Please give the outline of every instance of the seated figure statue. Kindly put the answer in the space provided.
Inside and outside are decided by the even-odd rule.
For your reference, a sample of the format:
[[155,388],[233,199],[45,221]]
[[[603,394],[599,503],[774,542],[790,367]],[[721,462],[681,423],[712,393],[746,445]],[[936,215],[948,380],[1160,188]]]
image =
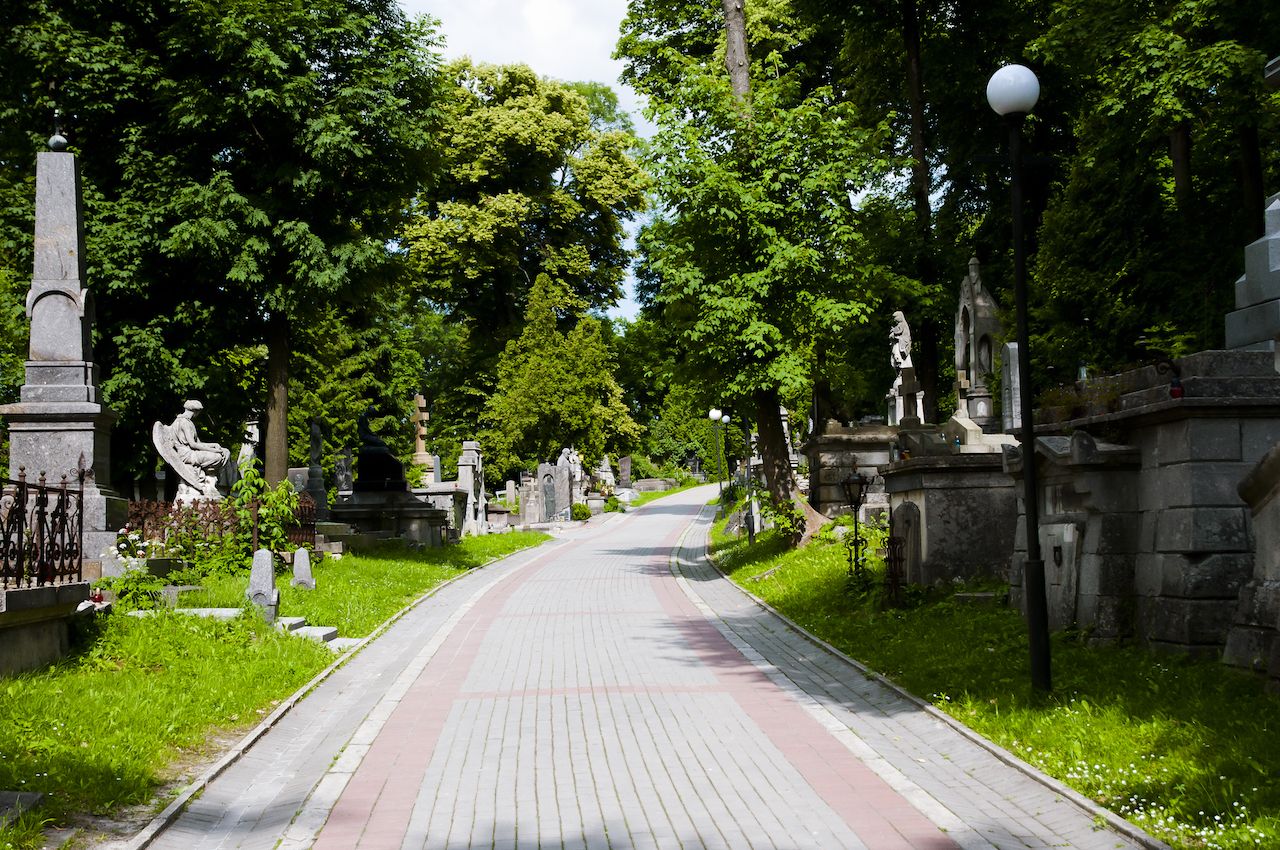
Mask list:
[[199,401],[189,400],[184,403],[184,412],[176,417],[172,425],[167,426],[160,422],[153,423],[153,441],[162,458],[176,471],[180,479],[176,500],[220,499],[221,495],[217,488],[218,471],[229,461],[229,450],[215,443],[207,443],[199,441],[193,419],[204,407]]

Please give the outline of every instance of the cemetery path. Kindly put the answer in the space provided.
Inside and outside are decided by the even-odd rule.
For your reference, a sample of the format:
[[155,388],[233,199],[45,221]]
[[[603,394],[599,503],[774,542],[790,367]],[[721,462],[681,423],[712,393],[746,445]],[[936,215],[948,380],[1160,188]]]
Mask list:
[[710,517],[702,505],[715,490],[699,488],[662,499],[626,516],[602,518],[554,542],[468,574],[418,605],[320,685],[216,780],[149,846],[185,850],[212,848],[702,848],[1117,848],[1141,846],[1116,832],[1096,828],[1090,814],[763,609],[715,571],[703,558]]

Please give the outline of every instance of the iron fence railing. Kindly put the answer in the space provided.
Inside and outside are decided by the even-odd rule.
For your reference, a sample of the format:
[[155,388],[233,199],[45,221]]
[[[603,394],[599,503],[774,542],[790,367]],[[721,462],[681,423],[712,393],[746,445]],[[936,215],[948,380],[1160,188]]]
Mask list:
[[73,483],[64,475],[59,483],[49,485],[43,472],[36,483],[28,482],[25,469],[20,469],[17,480],[2,479],[0,486],[0,586],[7,589],[34,587],[82,580],[83,552],[83,514],[84,474],[80,473]]

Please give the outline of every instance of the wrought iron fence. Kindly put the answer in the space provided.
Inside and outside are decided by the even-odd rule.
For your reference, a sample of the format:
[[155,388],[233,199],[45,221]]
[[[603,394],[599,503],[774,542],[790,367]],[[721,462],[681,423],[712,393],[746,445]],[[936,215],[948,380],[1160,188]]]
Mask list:
[[294,516],[296,522],[288,528],[288,540],[291,546],[299,547],[304,546],[314,549],[316,541],[316,502],[310,494],[303,492],[299,497],[299,503]]
[[27,481],[25,469],[20,469],[17,481],[4,479],[0,489],[0,586],[7,588],[33,587],[81,580],[83,553],[83,505],[84,475],[82,471],[73,483],[64,475],[59,483],[50,486],[43,473],[35,484]]

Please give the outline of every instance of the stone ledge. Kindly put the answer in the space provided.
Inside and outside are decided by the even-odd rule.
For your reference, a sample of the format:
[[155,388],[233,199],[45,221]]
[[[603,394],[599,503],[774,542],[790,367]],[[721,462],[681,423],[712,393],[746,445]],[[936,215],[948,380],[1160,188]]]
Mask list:
[[49,609],[73,608],[89,598],[89,581],[77,581],[62,584],[25,588],[7,588],[0,592],[0,613],[13,614],[21,614]]

